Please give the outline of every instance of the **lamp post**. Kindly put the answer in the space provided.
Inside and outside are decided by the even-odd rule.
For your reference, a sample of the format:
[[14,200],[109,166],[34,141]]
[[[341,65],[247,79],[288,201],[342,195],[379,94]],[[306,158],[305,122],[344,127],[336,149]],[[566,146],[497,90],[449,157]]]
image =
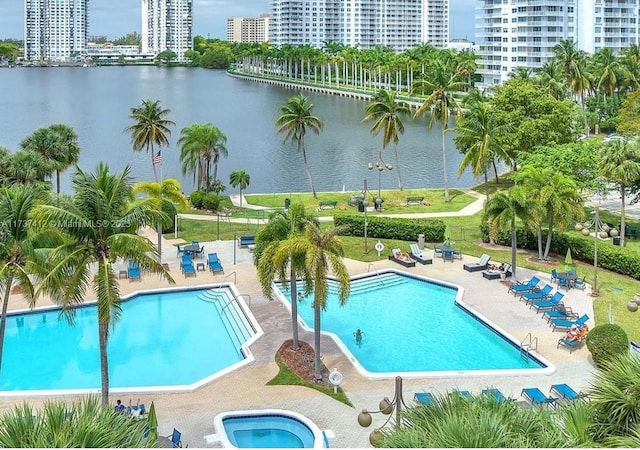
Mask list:
[[375,167],[378,172],[378,199],[381,199],[381,174],[385,169],[391,171],[393,167],[391,164],[385,163],[381,156],[381,150],[378,154],[377,162],[373,163],[369,162],[368,165],[368,169],[372,171]]
[[398,429],[401,425],[401,415],[402,407],[406,407],[403,399],[402,388],[403,378],[398,375],[395,379],[395,390],[393,399],[389,400],[386,396],[379,404],[379,411],[369,411],[364,408],[357,418],[359,425],[365,428],[371,425],[372,421],[372,416],[370,414],[381,413],[389,416],[382,426],[373,430],[369,438],[370,442],[374,447],[378,444],[381,437],[381,433],[380,430],[386,426],[392,416],[392,414],[395,410],[395,428]]
[[362,202],[364,215],[364,254],[368,254],[368,230],[367,209],[368,203],[366,199],[367,193],[368,192],[367,185],[367,181],[368,180],[364,179],[363,194],[363,198]]

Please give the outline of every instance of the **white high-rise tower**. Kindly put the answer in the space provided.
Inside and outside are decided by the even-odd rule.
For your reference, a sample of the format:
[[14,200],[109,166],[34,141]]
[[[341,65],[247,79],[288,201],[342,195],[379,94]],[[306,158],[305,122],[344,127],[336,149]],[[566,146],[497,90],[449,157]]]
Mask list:
[[142,53],[155,55],[166,50],[170,50],[176,53],[178,61],[185,61],[184,52],[193,48],[192,37],[192,0],[141,0],[141,25]]

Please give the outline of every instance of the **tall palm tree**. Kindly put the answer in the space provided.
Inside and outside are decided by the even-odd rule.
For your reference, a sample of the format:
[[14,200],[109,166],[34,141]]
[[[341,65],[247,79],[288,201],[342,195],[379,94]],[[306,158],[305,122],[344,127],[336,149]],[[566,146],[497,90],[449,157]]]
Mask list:
[[124,131],[132,135],[133,151],[141,151],[144,149],[150,156],[154,174],[154,178],[157,183],[158,179],[156,167],[154,160],[156,155],[154,147],[156,144],[159,148],[169,145],[168,137],[171,133],[170,127],[176,124],[165,117],[170,113],[170,109],[162,108],[159,101],[144,100],[140,106],[132,108],[129,118],[133,120],[134,124],[127,126]]
[[402,122],[402,116],[409,115],[411,111],[408,103],[403,101],[397,101],[397,92],[389,90],[380,89],[369,104],[365,108],[366,115],[361,122],[375,121],[370,132],[376,136],[383,129],[382,144],[384,150],[391,141],[394,143],[394,154],[399,190],[403,189],[398,156],[397,148],[399,140],[399,135],[404,133],[404,126]]
[[425,79],[416,81],[411,94],[422,93],[426,95],[423,103],[414,114],[414,119],[429,111],[431,112],[428,124],[430,130],[436,121],[440,121],[442,128],[442,143],[445,202],[450,202],[448,183],[445,135],[447,131],[449,118],[451,113],[462,114],[462,109],[459,101],[452,95],[456,91],[463,91],[467,85],[466,81],[460,79],[460,74],[453,69],[442,57],[434,61]]
[[10,188],[0,189],[0,216],[2,220],[0,224],[0,288],[3,288],[2,313],[0,317],[0,368],[2,362],[3,348],[6,326],[7,311],[9,299],[14,283],[21,288],[31,308],[35,305],[34,288],[28,275],[27,266],[34,256],[34,240],[28,232],[29,215],[37,200],[32,189],[19,185],[15,185]]
[[135,233],[140,228],[161,220],[164,214],[156,210],[156,202],[149,198],[132,201],[132,182],[129,165],[119,174],[110,174],[108,165],[100,162],[95,174],[86,173],[78,168],[72,178],[74,196],[62,197],[57,205],[39,205],[34,208],[33,217],[36,224],[57,223],[78,224],[58,229],[65,242],[47,250],[46,257],[36,269],[39,286],[36,293],[48,293],[54,302],[62,307],[64,312],[72,317],[74,305],[83,303],[88,290],[92,288],[97,299],[98,331],[101,374],[101,395],[103,404],[109,404],[109,372],[107,347],[110,329],[118,320],[122,311],[120,301],[119,283],[112,263],[120,258],[137,262],[143,271],[155,273],[173,283],[172,277],[161,265],[157,250],[149,240]]
[[57,193],[60,193],[60,173],[77,163],[79,159],[80,149],[78,141],[78,137],[73,128],[64,124],[55,124],[48,127],[58,135],[58,142],[60,155],[63,157],[59,168],[56,169]]
[[309,222],[316,226],[320,225],[317,218],[312,215],[307,215],[303,203],[293,203],[287,211],[277,211],[272,214],[266,226],[261,228],[256,237],[256,246],[254,253],[257,263],[257,272],[263,291],[268,298],[272,299],[272,283],[277,277],[282,281],[286,280],[286,271],[289,270],[289,288],[291,295],[291,310],[293,350],[299,351],[297,299],[297,278],[302,278],[305,283],[305,290],[308,295],[312,290],[311,276],[306,272],[305,257],[304,253],[298,254],[291,254],[288,259],[282,257],[283,266],[279,267],[274,264],[274,255],[281,252],[280,244],[288,238],[303,232],[305,224]]
[[621,207],[620,244],[624,247],[625,229],[625,199],[626,189],[633,183],[640,179],[640,138],[628,139],[625,138],[612,141],[603,145],[598,157],[598,167],[601,175],[607,179],[618,184],[620,189]]
[[233,171],[230,175],[230,185],[235,188],[235,187],[239,187],[240,193],[240,206],[242,206],[242,194],[243,190],[249,186],[250,182],[250,175],[243,170]]
[[[220,157],[228,157],[228,151],[225,145],[227,140],[226,135],[218,128],[210,123],[202,124],[195,123],[181,130],[181,136],[177,144],[181,146],[180,160],[182,164],[182,174],[185,175],[189,172],[194,173],[194,181],[197,177],[197,187],[208,191],[210,184],[217,180],[217,170]],[[210,173],[212,164],[214,170],[212,179]]]
[[[156,210],[165,211],[167,204],[171,204],[181,210],[187,210],[189,206],[188,200],[182,192],[181,185],[178,180],[171,178],[165,178],[161,183],[153,182],[140,182],[135,184],[132,189],[133,195],[143,194],[156,202]],[[158,255],[162,258],[162,234],[163,226],[170,226],[173,224],[160,221],[155,224],[157,231],[157,245]]]
[[619,93],[625,79],[629,79],[629,75],[619,56],[615,54],[611,48],[605,47],[595,53],[593,57],[595,80],[595,84],[598,90],[605,95],[611,97],[615,93]]
[[305,136],[308,129],[318,135],[322,129],[323,123],[319,117],[312,115],[313,106],[304,95],[300,94],[289,99],[286,104],[280,107],[281,116],[276,119],[277,133],[285,133],[284,142],[290,141],[297,143],[298,151],[302,153],[305,167],[309,180],[314,199],[317,199],[317,195],[308,163],[307,158],[305,144]]
[[[339,226],[322,233],[319,228],[310,222],[305,221],[305,234],[295,234],[279,244],[279,251],[273,254],[273,266],[280,268],[284,268],[291,255],[298,257],[304,257],[304,282],[307,288],[313,287],[314,295],[314,377],[318,380],[322,378],[320,354],[321,320],[321,311],[326,310],[328,291],[327,275],[331,269],[339,285],[339,302],[341,306],[345,304],[350,290],[350,277],[343,260],[344,248],[342,243],[336,235],[345,230],[348,226]],[[285,279],[286,275],[283,269],[280,274],[280,279]]]
[[519,186],[515,186],[509,190],[507,194],[503,192],[499,192],[489,199],[485,207],[485,213],[490,225],[489,233],[494,235],[494,239],[499,231],[509,230],[511,232],[512,272],[512,279],[517,281],[516,274],[516,270],[517,262],[516,258],[517,246],[517,238],[516,219],[520,219],[525,225],[529,224],[531,212],[530,209],[532,205],[527,196],[527,192]]

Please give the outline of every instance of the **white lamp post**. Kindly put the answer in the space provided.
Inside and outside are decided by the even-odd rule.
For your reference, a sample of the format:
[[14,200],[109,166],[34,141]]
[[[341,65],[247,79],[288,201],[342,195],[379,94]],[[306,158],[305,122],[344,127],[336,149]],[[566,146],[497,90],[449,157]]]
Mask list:
[[375,167],[378,172],[378,199],[382,200],[381,199],[381,174],[385,169],[391,171],[393,167],[392,165],[384,162],[381,156],[381,150],[378,154],[377,162],[373,163],[368,163],[368,169],[372,171]]

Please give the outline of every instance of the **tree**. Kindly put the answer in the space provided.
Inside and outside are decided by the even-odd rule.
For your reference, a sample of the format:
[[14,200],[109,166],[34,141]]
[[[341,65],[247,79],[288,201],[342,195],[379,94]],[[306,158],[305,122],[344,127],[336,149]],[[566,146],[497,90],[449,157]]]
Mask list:
[[286,104],[280,107],[281,116],[276,119],[277,133],[285,133],[284,142],[290,141],[297,143],[298,151],[302,153],[305,169],[307,173],[314,199],[317,199],[317,195],[310,170],[307,158],[305,144],[305,136],[308,128],[317,135],[322,130],[323,124],[320,118],[312,115],[313,106],[304,95],[300,95],[289,98]]
[[[183,210],[187,210],[189,205],[187,199],[182,192],[181,185],[178,180],[171,178],[166,178],[161,183],[153,182],[141,182],[137,183],[133,186],[132,193],[136,195],[141,193],[152,199],[156,202],[156,210],[164,211],[163,205],[168,203],[177,207]],[[155,224],[157,229],[158,238],[157,245],[158,255],[162,258],[162,232],[163,226],[171,226],[171,223],[159,221]]]
[[628,93],[619,110],[617,131],[624,136],[636,136],[640,135],[640,90],[635,90],[635,91]]
[[462,109],[460,104],[453,94],[456,91],[463,91],[467,85],[466,81],[461,80],[458,72],[454,70],[446,61],[444,57],[440,57],[433,62],[431,67],[428,72],[425,79],[416,81],[414,85],[412,93],[424,93],[426,96],[422,104],[414,114],[414,119],[422,115],[428,111],[432,112],[427,126],[431,129],[435,121],[440,121],[442,128],[442,144],[445,202],[450,202],[448,183],[445,135],[447,131],[449,118],[451,113],[462,114]]
[[611,181],[618,184],[620,191],[621,204],[620,245],[624,247],[625,231],[625,201],[626,189],[635,182],[640,181],[640,138],[632,139],[619,139],[604,144],[599,154],[598,166],[602,176]]
[[288,238],[304,231],[305,223],[310,222],[316,226],[320,225],[317,218],[312,215],[306,215],[304,205],[300,203],[293,203],[287,211],[275,211],[271,216],[266,226],[261,228],[256,237],[256,247],[254,251],[254,257],[257,264],[257,272],[263,292],[268,298],[272,300],[272,283],[279,274],[279,280],[286,281],[286,270],[290,270],[289,283],[289,288],[291,295],[291,310],[293,350],[299,351],[297,299],[297,279],[301,277],[305,284],[304,288],[306,295],[310,294],[313,288],[311,276],[306,271],[305,257],[304,253],[290,254],[288,259],[283,257],[278,257],[278,261],[282,261],[284,265],[280,267],[273,263],[275,256],[283,251],[280,244]]
[[20,184],[27,185],[32,188],[39,191],[51,191],[51,183],[44,180],[51,176],[55,169],[54,164],[39,153],[31,150],[22,150],[11,154],[7,154],[4,158],[4,163],[0,168],[0,172],[3,178],[3,185],[8,187],[14,184]]
[[239,187],[240,191],[240,206],[242,206],[242,191],[248,187],[250,182],[250,175],[243,170],[233,171],[230,175],[230,185],[235,188],[235,187]]
[[165,118],[170,113],[170,109],[165,109],[160,106],[160,101],[144,100],[140,106],[131,108],[131,112],[130,117],[135,123],[126,127],[124,132],[131,133],[132,137],[133,151],[140,151],[144,149],[150,155],[154,174],[154,178],[157,183],[158,180],[154,158],[156,154],[154,150],[154,144],[160,148],[169,145],[168,137],[171,133],[170,126],[175,126],[174,122]]
[[168,64],[173,61],[177,58],[177,54],[174,51],[170,50],[164,50],[156,55],[156,60],[162,63],[167,64]]
[[287,279],[284,269],[289,258],[304,257],[304,275],[303,282],[307,288],[313,287],[314,295],[313,305],[314,309],[314,375],[316,379],[322,379],[320,354],[321,320],[321,311],[326,309],[328,290],[327,276],[330,269],[336,278],[339,285],[339,304],[344,305],[349,294],[350,286],[350,276],[343,261],[344,249],[342,242],[337,238],[338,234],[346,229],[346,226],[336,227],[323,233],[311,222],[305,220],[305,234],[295,234],[279,244],[279,251],[273,253],[272,265],[280,269],[280,279]]
[[98,331],[101,374],[101,395],[103,404],[109,404],[109,372],[107,347],[110,327],[116,323],[122,311],[120,303],[119,283],[112,264],[119,258],[134,261],[143,271],[155,273],[173,283],[172,277],[161,265],[157,250],[149,240],[135,233],[139,228],[163,220],[163,213],[156,210],[156,202],[150,198],[132,201],[132,182],[129,165],[119,174],[110,174],[108,165],[100,162],[95,174],[84,173],[79,167],[72,177],[73,197],[60,197],[57,205],[44,204],[34,207],[33,216],[36,225],[52,223],[71,224],[57,230],[64,241],[61,245],[47,249],[35,270],[39,284],[36,294],[47,293],[56,304],[60,305],[67,317],[73,317],[74,306],[82,303],[89,288],[93,289],[97,299]]
[[109,405],[101,405],[98,398],[91,396],[75,401],[69,405],[61,400],[48,400],[40,409],[36,410],[26,403],[14,406],[12,410],[5,412],[0,419],[0,446],[4,448],[151,448],[158,446],[155,438],[147,437],[146,420],[133,420],[125,415],[117,412]]
[[[194,176],[194,182],[197,178],[197,186],[199,190],[209,191],[210,183],[217,181],[217,170],[220,157],[228,157],[228,151],[225,145],[227,140],[226,135],[218,128],[210,123],[201,124],[195,123],[182,129],[178,143],[181,147],[180,159],[182,166],[182,175],[192,172]],[[212,164],[214,169],[213,179],[210,174]]]
[[399,140],[399,135],[404,133],[404,127],[401,116],[409,115],[411,111],[408,103],[396,100],[397,94],[395,91],[380,89],[369,104],[365,108],[366,115],[361,122],[375,121],[370,132],[376,136],[383,129],[382,144],[384,150],[391,141],[394,143],[394,154],[399,190],[403,189],[397,148]]

